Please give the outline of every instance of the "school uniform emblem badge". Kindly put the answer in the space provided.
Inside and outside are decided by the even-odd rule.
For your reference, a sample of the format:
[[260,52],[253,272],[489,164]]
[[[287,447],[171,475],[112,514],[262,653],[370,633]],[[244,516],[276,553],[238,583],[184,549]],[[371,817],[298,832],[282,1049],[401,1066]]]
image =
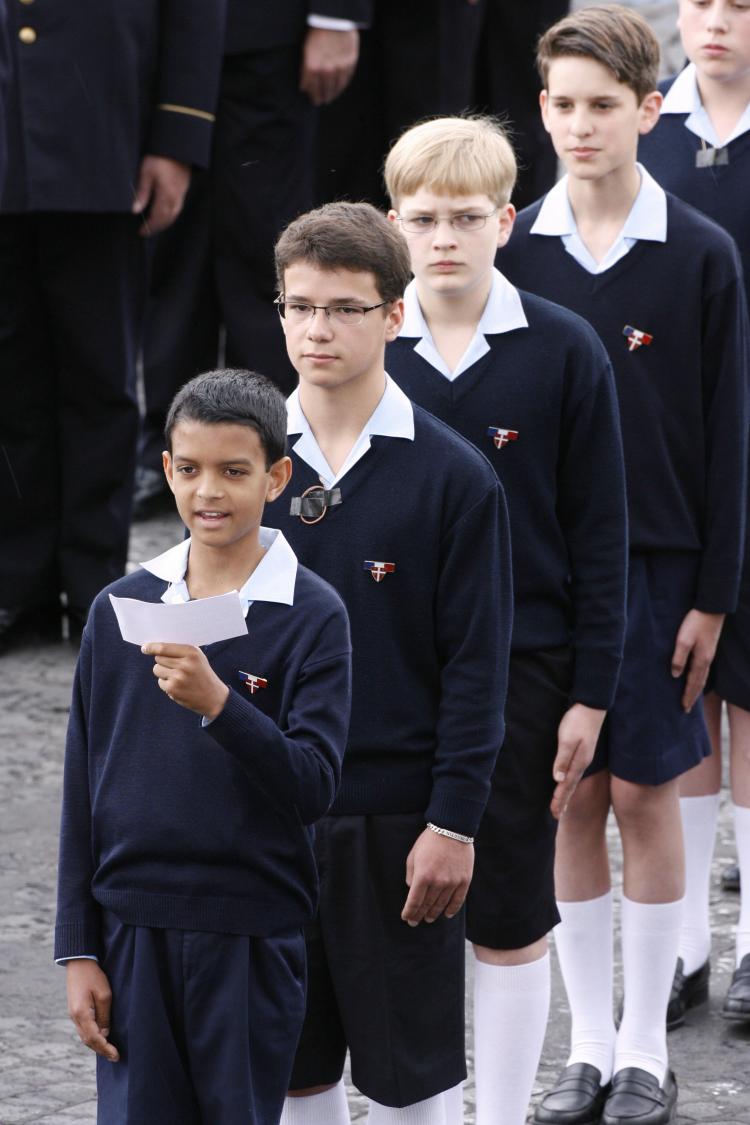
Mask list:
[[487,431],[487,435],[492,438],[494,445],[499,449],[501,449],[510,442],[515,442],[519,436],[519,432],[514,430],[503,428],[493,427],[489,427]]
[[374,581],[379,583],[386,575],[394,572],[396,568],[395,563],[382,561],[370,560],[364,560],[364,570],[369,571]]
[[252,696],[259,690],[268,686],[268,682],[265,678],[252,674],[239,670],[239,677]]
[[623,336],[627,338],[628,344],[628,350],[632,352],[643,346],[649,346],[653,340],[653,336],[639,329],[626,325],[622,332]]

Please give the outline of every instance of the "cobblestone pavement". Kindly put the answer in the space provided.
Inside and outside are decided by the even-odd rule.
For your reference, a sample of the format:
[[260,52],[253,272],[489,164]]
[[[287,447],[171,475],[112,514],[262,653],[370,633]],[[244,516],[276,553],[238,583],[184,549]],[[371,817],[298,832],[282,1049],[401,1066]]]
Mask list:
[[[95,1121],[94,1056],[79,1044],[65,1013],[64,972],[52,964],[55,864],[64,736],[75,655],[70,646],[49,646],[17,650],[0,659],[0,1009],[0,1125],[34,1122],[43,1125],[89,1125]],[[731,828],[727,801],[723,805],[712,892],[714,926],[714,976],[710,1003],[670,1037],[670,1048],[680,1087],[678,1124],[750,1125],[750,1025],[726,1024],[718,1012],[732,969],[732,929],[737,913],[737,897],[720,893],[717,874],[732,854]],[[551,1019],[535,1096],[549,1084],[564,1061],[568,1024],[567,1009],[556,969]],[[136,527],[131,552],[134,559],[146,559],[180,538],[177,521],[162,517]],[[367,1116],[364,1101],[351,1090],[352,1121],[363,1122]],[[474,1123],[472,1086],[466,1086],[467,1124]],[[611,845],[619,875],[619,854],[614,833]]]

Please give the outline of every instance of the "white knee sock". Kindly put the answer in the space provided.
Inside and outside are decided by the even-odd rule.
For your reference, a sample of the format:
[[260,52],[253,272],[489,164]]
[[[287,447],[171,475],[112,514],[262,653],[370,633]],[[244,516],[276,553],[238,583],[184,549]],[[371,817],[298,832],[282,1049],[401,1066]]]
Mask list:
[[740,870],[741,890],[741,906],[736,935],[736,966],[738,967],[743,957],[750,952],[750,808],[733,805],[736,842]]
[[476,961],[474,984],[474,1040],[477,1125],[524,1125],[546,1030],[550,999],[550,958],[548,953],[531,963],[514,966],[499,966]]
[[442,1093],[433,1097],[402,1108],[393,1108],[384,1106],[371,1100],[369,1106],[368,1125],[446,1125],[446,1121],[444,1095]]
[[463,1125],[464,1119],[464,1084],[460,1083],[443,1093],[446,1125]]
[[621,931],[624,989],[624,1009],[615,1047],[615,1072],[628,1067],[639,1067],[654,1075],[662,1085],[667,1068],[666,1013],[675,967],[682,915],[682,900],[667,903],[647,904],[632,901],[623,894],[622,903]]
[[571,1011],[571,1050],[567,1065],[582,1062],[588,1063],[600,1069],[602,1085],[611,1079],[614,1056],[615,1032],[613,1014],[613,947],[612,894],[610,890],[604,895],[589,901],[557,903],[562,921],[554,930],[555,943]]
[[711,945],[709,906],[709,885],[720,799],[718,793],[704,796],[679,798],[685,849],[685,894],[682,925],[679,940],[678,955],[683,959],[685,975],[695,973],[709,958]]
[[350,1118],[345,1087],[342,1079],[336,1086],[322,1093],[304,1097],[286,1098],[279,1125],[350,1125]]

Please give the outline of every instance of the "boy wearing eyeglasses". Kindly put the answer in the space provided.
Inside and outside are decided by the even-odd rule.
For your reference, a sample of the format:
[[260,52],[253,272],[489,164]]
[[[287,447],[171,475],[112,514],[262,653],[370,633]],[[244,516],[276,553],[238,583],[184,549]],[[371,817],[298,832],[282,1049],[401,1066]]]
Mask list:
[[496,249],[508,241],[516,212],[509,202],[517,170],[513,151],[499,123],[490,117],[436,119],[413,127],[400,138],[387,157],[384,176],[393,207],[388,216],[405,232],[415,278],[406,289],[404,323],[386,353],[389,373],[415,402],[455,428],[489,458],[507,494],[512,529],[515,608],[506,714],[506,742],[493,776],[491,794],[476,842],[476,870],[467,901],[467,934],[475,949],[474,1037],[478,1125],[523,1125],[543,1043],[551,995],[547,933],[558,922],[553,877],[556,824],[593,754],[603,719],[614,695],[623,645],[626,555],[624,473],[615,390],[609,358],[594,331],[579,316],[515,288],[493,266]]
[[348,1047],[354,1084],[371,1100],[369,1125],[440,1125],[460,1120],[464,1058],[464,900],[473,869],[473,844],[503,733],[503,712],[512,611],[508,526],[503,490],[487,461],[465,440],[411,402],[384,371],[385,345],[397,335],[403,316],[403,292],[410,276],[409,254],[399,230],[369,204],[334,203],[302,216],[285,229],[276,247],[279,308],[289,356],[299,375],[299,388],[288,401],[288,427],[294,479],[293,497],[268,506],[265,519],[283,530],[302,562],[334,585],[349,609],[353,643],[353,711],[339,796],[316,833],[322,893],[317,921],[308,934],[308,1008],[282,1121],[286,1125],[347,1125],[349,1118],[342,1075]]

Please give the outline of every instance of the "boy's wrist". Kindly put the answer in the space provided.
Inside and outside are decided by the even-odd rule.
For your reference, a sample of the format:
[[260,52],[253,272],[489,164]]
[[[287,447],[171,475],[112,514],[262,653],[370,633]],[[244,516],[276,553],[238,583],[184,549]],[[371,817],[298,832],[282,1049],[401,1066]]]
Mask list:
[[226,684],[222,683],[217,688],[215,699],[213,699],[210,706],[203,711],[203,716],[209,723],[217,718],[224,708],[229,695],[229,688]]

